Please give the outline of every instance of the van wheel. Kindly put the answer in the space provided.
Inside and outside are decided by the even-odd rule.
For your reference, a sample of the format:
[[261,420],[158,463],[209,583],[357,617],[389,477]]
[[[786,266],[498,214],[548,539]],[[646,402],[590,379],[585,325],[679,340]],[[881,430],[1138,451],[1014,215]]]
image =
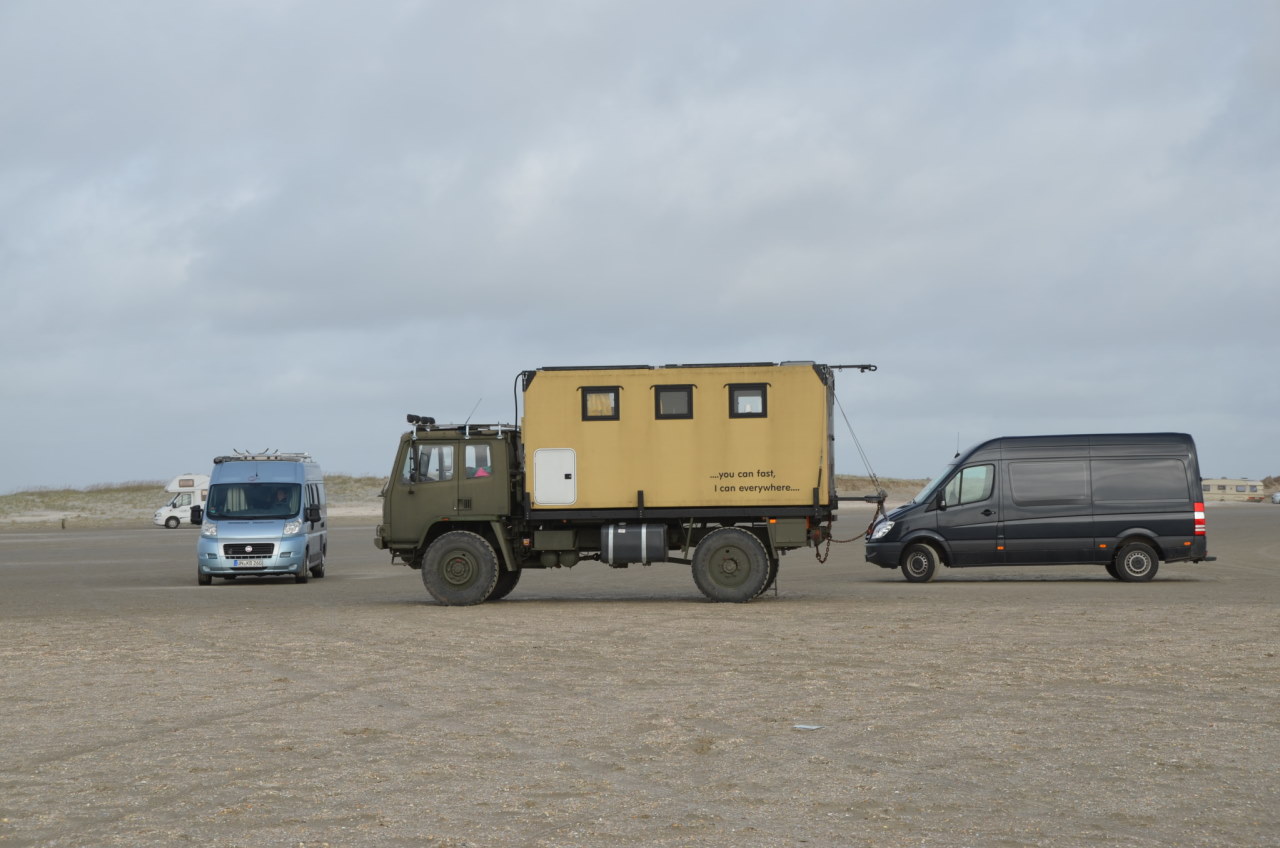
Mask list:
[[170,516],[165,520],[164,525],[167,529],[176,529],[180,524],[180,519],[175,516]]
[[309,552],[304,552],[303,562],[298,572],[294,575],[296,583],[301,584],[307,583],[309,578],[309,573],[307,569],[307,562],[309,559]]
[[936,572],[939,561],[939,555],[936,549],[928,544],[917,543],[908,546],[904,551],[901,558],[901,570],[907,581],[917,583],[925,583],[932,580]]
[[1105,564],[1105,568],[1108,574],[1113,578],[1117,580],[1121,580],[1119,573],[1116,568],[1116,563],[1112,561]]
[[1128,582],[1143,582],[1151,580],[1157,572],[1159,564],[1158,558],[1154,550],[1147,544],[1135,542],[1126,545],[1117,552],[1115,563],[1115,569],[1120,580]]
[[205,586],[211,585],[213,580],[212,576],[198,571],[197,578],[198,585]]
[[738,527],[724,527],[711,532],[698,545],[693,556],[692,573],[696,584],[705,596],[714,601],[742,603],[751,600],[763,591],[770,574],[770,559],[763,545],[755,535]]
[[475,533],[467,531],[452,531],[441,536],[428,547],[422,567],[422,577],[425,587],[435,600],[444,605],[473,605],[483,603],[492,595],[499,578],[499,567],[497,554],[487,540]]
[[507,596],[516,587],[522,574],[522,570],[511,570],[501,569],[493,590],[487,599],[489,601],[494,601],[499,600]]

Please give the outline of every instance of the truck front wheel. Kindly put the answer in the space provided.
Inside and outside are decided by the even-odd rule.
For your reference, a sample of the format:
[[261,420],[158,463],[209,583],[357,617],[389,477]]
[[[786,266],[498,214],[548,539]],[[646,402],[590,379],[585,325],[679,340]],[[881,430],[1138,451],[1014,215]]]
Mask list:
[[693,556],[692,571],[696,585],[707,598],[715,601],[743,603],[751,600],[763,591],[769,580],[771,572],[770,558],[760,540],[753,534],[737,527],[725,527],[710,532],[698,545]]
[[468,531],[452,531],[441,536],[428,546],[421,570],[424,585],[434,599],[443,605],[473,605],[483,603],[492,595],[499,577],[498,557],[490,543],[479,535]]

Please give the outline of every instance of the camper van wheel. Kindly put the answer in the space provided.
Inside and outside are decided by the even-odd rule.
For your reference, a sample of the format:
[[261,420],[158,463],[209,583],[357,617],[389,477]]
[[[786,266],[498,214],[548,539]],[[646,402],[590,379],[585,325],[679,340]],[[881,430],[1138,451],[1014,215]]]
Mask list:
[[917,543],[908,546],[903,552],[901,560],[901,571],[908,582],[924,583],[931,581],[935,575],[939,561],[939,555],[936,549],[927,544]]
[[761,593],[768,582],[771,569],[769,556],[760,540],[752,533],[737,527],[724,527],[711,532],[699,543],[694,553],[692,571],[695,583],[705,596],[716,601],[741,603],[749,601]]
[[493,593],[499,577],[498,557],[490,543],[478,534],[467,531],[452,531],[442,535],[429,545],[423,562],[422,577],[425,587],[435,600],[444,605],[473,605],[485,602]]
[[180,524],[180,519],[175,516],[169,516],[165,521],[165,527],[169,529],[176,529]]
[[1128,582],[1139,582],[1151,580],[1157,572],[1159,563],[1158,557],[1153,549],[1144,543],[1135,542],[1126,545],[1119,550],[1116,556],[1115,569],[1120,580]]
[[309,574],[307,567],[307,563],[309,560],[309,551],[303,553],[304,554],[301,567],[298,572],[294,575],[295,579],[295,583],[303,584],[308,582]]
[[213,580],[212,576],[198,571],[197,578],[198,585],[205,586],[211,585]]

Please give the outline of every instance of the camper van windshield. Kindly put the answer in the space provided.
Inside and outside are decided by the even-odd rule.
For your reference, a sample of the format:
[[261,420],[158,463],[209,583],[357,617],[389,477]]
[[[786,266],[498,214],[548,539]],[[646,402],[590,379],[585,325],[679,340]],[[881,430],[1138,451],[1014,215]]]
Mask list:
[[210,488],[206,513],[208,517],[215,520],[238,519],[282,519],[296,516],[300,511],[301,485],[294,483],[246,483],[215,484]]

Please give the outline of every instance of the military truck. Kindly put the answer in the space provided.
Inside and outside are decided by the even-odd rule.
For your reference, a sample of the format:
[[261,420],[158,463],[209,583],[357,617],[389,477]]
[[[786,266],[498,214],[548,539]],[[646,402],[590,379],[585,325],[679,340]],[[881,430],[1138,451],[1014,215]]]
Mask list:
[[713,601],[748,602],[775,583],[781,554],[825,541],[838,504],[834,478],[833,433],[834,371],[845,368],[873,371],[874,365],[831,366],[808,362],[547,368],[521,372],[516,379],[524,412],[520,425],[439,425],[430,417],[409,414],[384,494],[383,517],[374,537],[376,546],[420,573],[430,595],[444,605],[469,605],[502,598],[513,590],[525,570],[570,567],[589,559],[617,568],[663,562],[687,564],[700,591]]

